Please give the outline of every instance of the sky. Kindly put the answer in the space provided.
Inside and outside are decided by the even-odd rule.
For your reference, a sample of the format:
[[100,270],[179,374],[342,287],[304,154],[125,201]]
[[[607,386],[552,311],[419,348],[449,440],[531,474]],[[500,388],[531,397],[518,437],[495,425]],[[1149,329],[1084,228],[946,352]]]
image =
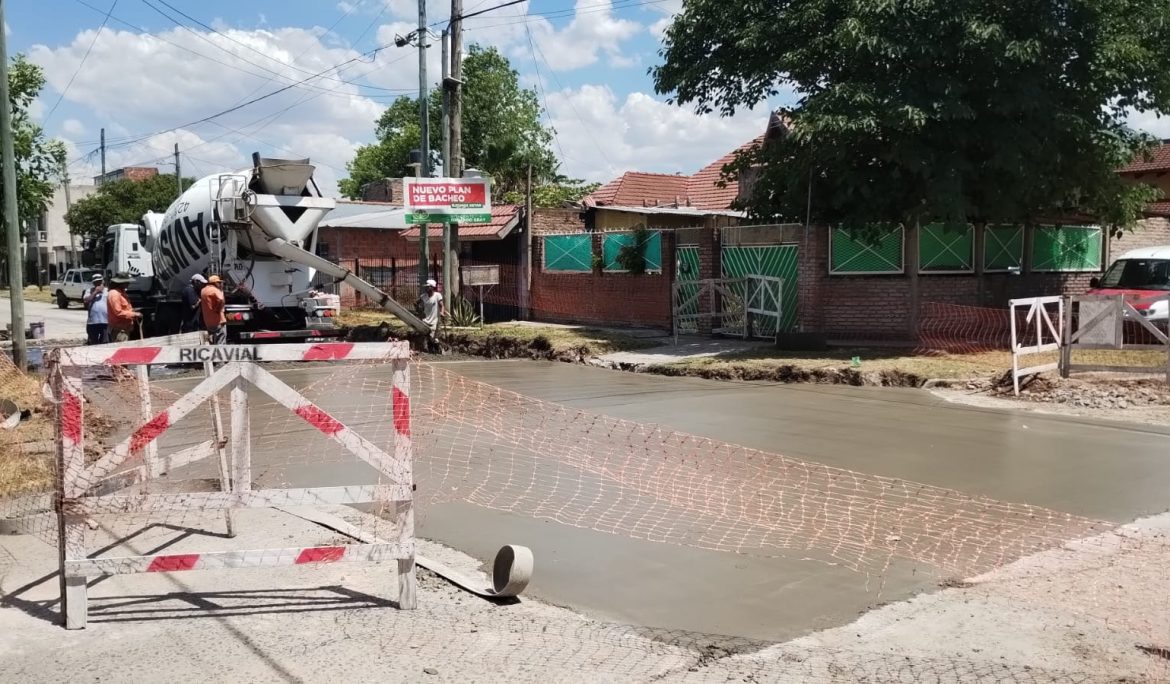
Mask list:
[[[373,141],[375,121],[393,98],[418,92],[418,52],[413,47],[395,48],[393,39],[418,27],[418,0],[199,0],[24,0],[6,3],[9,54],[22,53],[44,68],[48,84],[32,109],[49,136],[66,141],[73,182],[87,182],[99,170],[99,130],[106,130],[108,169],[153,164],[169,174],[173,148],[178,143],[183,174],[196,177],[250,166],[251,152],[286,158],[310,157],[318,166],[318,184],[331,195],[357,147]],[[524,86],[537,90],[564,175],[603,183],[628,170],[689,174],[764,132],[770,103],[729,117],[698,115],[655,94],[648,69],[659,62],[660,37],[683,0],[531,0],[465,20],[465,43],[495,46],[510,59]],[[428,23],[439,31],[451,14],[448,0],[427,0]],[[428,76],[433,88],[440,74],[438,41],[428,52]],[[464,15],[498,5],[502,0],[464,0]],[[212,119],[208,117],[234,107],[239,109]]]

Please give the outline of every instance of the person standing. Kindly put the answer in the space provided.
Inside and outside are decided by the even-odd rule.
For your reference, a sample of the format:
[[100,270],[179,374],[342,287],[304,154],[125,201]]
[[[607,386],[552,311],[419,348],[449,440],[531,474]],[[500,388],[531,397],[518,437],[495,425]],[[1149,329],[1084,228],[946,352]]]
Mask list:
[[183,314],[180,332],[186,333],[203,329],[200,295],[208,280],[200,273],[196,273],[182,290]]
[[420,306],[423,317],[423,322],[429,327],[428,349],[433,350],[437,345],[437,331],[441,317],[446,317],[446,313],[442,296],[437,290],[437,282],[433,279],[427,279],[424,292],[420,297]]
[[227,337],[225,307],[225,300],[222,290],[222,279],[217,275],[212,275],[207,280],[207,285],[203,287],[200,296],[202,318],[204,327],[208,334],[210,343],[214,345],[223,345],[227,343]]
[[92,277],[91,286],[84,294],[83,301],[87,311],[87,323],[86,328],[88,345],[105,344],[108,340],[108,310],[106,300],[106,293],[103,281],[103,276],[99,273]]
[[125,293],[126,287],[132,281],[128,273],[117,273],[110,280],[110,287],[106,295],[108,323],[108,337],[110,342],[125,342],[131,340],[131,334],[136,323],[141,321],[142,314],[134,310]]

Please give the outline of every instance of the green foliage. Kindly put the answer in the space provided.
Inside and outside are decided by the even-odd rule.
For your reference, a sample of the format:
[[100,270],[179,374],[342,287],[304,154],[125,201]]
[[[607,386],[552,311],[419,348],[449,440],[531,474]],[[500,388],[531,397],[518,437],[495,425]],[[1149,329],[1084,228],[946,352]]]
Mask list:
[[[90,237],[99,237],[104,235],[108,226],[121,223],[138,223],[147,211],[164,212],[176,198],[175,176],[171,174],[161,174],[142,181],[120,180],[102,184],[94,195],[75,201],[64,217],[73,234]],[[183,178],[184,190],[194,183],[193,179]]]
[[[511,193],[524,192],[529,162],[537,181],[554,177],[557,163],[550,149],[551,133],[540,122],[541,109],[535,91],[520,88],[517,71],[512,69],[509,61],[495,49],[472,45],[463,63],[463,154],[466,168],[479,168],[492,178],[494,196],[497,200]],[[359,199],[362,185],[388,177],[401,177],[406,174],[410,151],[419,147],[419,99],[403,96],[394,101],[378,120],[376,131],[378,142],[359,147],[354,159],[346,165],[350,176],[340,181],[339,189],[347,198]],[[430,147],[437,151],[441,146],[441,91],[431,91],[428,112]]]
[[[42,128],[30,118],[29,108],[45,84],[43,69],[30,62],[22,55],[17,55],[12,58],[9,68],[9,96],[12,115],[12,126],[16,172],[18,214],[22,221],[38,218],[51,200],[58,175],[62,172],[65,164],[65,147],[59,140],[46,140]],[[6,244],[0,239],[0,253],[5,250]],[[0,177],[0,189],[3,182]]]
[[457,296],[452,299],[451,311],[449,313],[449,325],[455,327],[470,327],[482,325],[483,321],[479,315],[475,305],[465,297]]
[[647,264],[646,256],[647,246],[651,234],[643,224],[638,224],[631,231],[632,241],[619,249],[616,260],[622,270],[635,275],[641,275],[646,272]]
[[[572,179],[561,176],[557,176],[551,181],[533,188],[532,199],[534,208],[558,208],[577,204],[586,196],[597,190],[601,184],[597,183],[588,183],[580,179]],[[525,195],[523,189],[503,193],[502,202],[509,204],[525,204]]]
[[1015,221],[1080,209],[1113,226],[1129,226],[1157,193],[1150,187],[1127,184],[1114,173],[1152,141],[1125,126],[1128,113],[1170,110],[1170,44],[1163,29],[1170,24],[1170,5],[1162,0],[1039,0],[989,3],[984,0],[789,0],[783,3],[749,0],[730,13],[722,0],[689,0],[666,32],[662,65],[652,70],[657,89],[702,111],[726,114],[761,103],[791,86],[798,103],[784,115],[789,125],[766,145],[741,156],[730,172],[758,167],[760,181],[746,207],[758,217],[804,221],[811,186],[813,220],[862,224],[874,221]]

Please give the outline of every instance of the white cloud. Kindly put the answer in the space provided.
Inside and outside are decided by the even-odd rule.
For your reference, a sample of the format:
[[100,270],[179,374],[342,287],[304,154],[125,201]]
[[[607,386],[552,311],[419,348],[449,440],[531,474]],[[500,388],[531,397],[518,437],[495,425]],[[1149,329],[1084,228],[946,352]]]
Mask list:
[[83,123],[77,119],[71,118],[65,120],[62,124],[62,132],[72,137],[79,137],[84,135],[87,133],[87,129]]
[[1153,135],[1161,139],[1166,139],[1170,138],[1170,116],[1161,116],[1156,112],[1150,111],[1148,112],[1132,112],[1128,118],[1129,125],[1138,130],[1144,131]]
[[[174,30],[155,35],[104,29],[95,42],[93,30],[80,32],[69,44],[53,47],[35,44],[29,51],[30,59],[44,67],[49,86],[59,92],[77,68],[91,40],[95,43],[82,72],[67,92],[66,101],[84,108],[89,114],[61,124],[66,140],[92,139],[97,128],[105,127],[109,143],[107,169],[168,155],[176,139],[182,150],[217,165],[207,173],[246,166],[252,149],[278,156],[287,147],[320,163],[322,190],[332,192],[355,146],[372,138],[375,121],[395,93],[363,89],[339,81],[359,79],[364,71],[383,70],[394,56],[382,52],[372,64],[365,59],[351,64],[309,84],[314,87],[295,87],[208,122],[178,131],[169,131],[127,144],[143,134],[185,124],[222,111],[359,56],[354,49],[324,45],[320,29],[285,28],[241,30],[222,27],[223,36]],[[406,59],[396,65],[386,82],[417,87],[417,61]],[[75,158],[93,150],[89,144],[70,155]]]
[[663,16],[649,26],[648,31],[656,38],[660,40],[664,37],[666,29],[668,28],[676,15],[682,11],[682,0],[664,0],[666,1],[653,5],[654,9],[662,13]]
[[623,43],[636,36],[642,29],[642,25],[635,21],[617,17],[611,0],[576,0],[572,18],[567,25],[557,28],[546,16],[527,16],[530,3],[523,3],[488,14],[468,19],[465,23],[466,41],[496,46],[518,63],[529,63],[532,58],[529,36],[539,49],[539,58],[553,70],[564,71],[579,69],[596,64],[604,54],[610,66],[622,67],[634,65],[636,57],[624,54]]
[[643,92],[633,92],[622,101],[605,85],[585,85],[580,88],[548,93],[548,107],[564,158],[563,169],[564,174],[601,182],[607,181],[628,170],[673,173],[692,173],[759,135],[765,130],[768,114],[766,106],[728,118],[696,115],[689,110],[666,104]]

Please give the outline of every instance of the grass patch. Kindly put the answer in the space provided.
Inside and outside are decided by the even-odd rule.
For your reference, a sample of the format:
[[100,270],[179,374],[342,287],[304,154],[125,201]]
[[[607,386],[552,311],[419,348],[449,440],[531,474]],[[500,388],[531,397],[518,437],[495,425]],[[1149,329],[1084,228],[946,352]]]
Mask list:
[[[760,349],[714,358],[692,359],[657,367],[668,371],[673,370],[683,375],[716,376],[722,375],[747,379],[765,379],[786,372],[847,371],[861,375],[898,373],[923,379],[954,379],[983,376],[1002,372],[1011,367],[1011,354],[1005,351],[992,351],[973,354],[938,354],[920,355],[901,350],[856,348],[808,352],[797,352]],[[854,366],[853,357],[858,357],[861,364]]]
[[[51,304],[55,302],[54,296],[47,286],[43,289],[35,286],[29,286],[24,288],[23,292],[25,301],[30,301]],[[9,298],[9,288],[0,288],[0,297]]]
[[54,440],[55,431],[52,421],[52,414],[45,405],[41,392],[41,380],[36,376],[20,373],[5,359],[0,359],[0,398],[11,400],[19,407],[33,411],[29,419],[22,421],[14,430],[0,430],[0,496],[48,490],[53,484],[53,450],[34,449],[34,446]]
[[[645,349],[662,344],[665,338],[651,338],[639,337],[616,330],[579,326],[524,324],[514,322],[490,324],[482,327],[462,328],[439,328],[440,339],[456,352],[491,358],[560,358],[567,361],[570,356],[582,359],[618,351]],[[387,312],[367,309],[350,309],[342,312],[337,321],[343,327],[390,334],[403,338],[410,338],[413,334],[402,322]]]

